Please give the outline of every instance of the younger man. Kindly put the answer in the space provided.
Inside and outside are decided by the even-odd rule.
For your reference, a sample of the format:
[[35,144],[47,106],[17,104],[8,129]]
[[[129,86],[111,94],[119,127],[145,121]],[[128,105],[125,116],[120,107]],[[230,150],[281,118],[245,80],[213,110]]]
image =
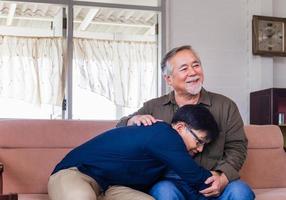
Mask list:
[[176,172],[189,187],[188,189],[182,188],[193,199],[203,197],[197,192],[207,187],[205,180],[212,175],[209,171],[197,165],[190,155],[202,151],[204,144],[216,138],[218,134],[218,130],[217,125],[212,115],[205,107],[196,105],[185,105],[177,110],[170,125],[164,122],[157,122],[150,126],[131,126],[118,128],[110,130],[90,140],[69,152],[59,164],[55,168],[49,180],[48,187],[48,192],[51,200],[95,200],[112,185],[121,185],[145,192],[164,175],[165,171],[169,168]]

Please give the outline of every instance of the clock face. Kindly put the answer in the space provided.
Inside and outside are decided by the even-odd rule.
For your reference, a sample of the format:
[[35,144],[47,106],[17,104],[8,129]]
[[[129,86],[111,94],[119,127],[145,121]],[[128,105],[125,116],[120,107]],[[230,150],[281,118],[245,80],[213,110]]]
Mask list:
[[285,25],[281,22],[270,21],[264,20],[262,20],[258,22],[258,46],[259,50],[263,51],[278,52],[284,51],[284,47],[285,48],[283,43],[284,39],[284,31],[283,33],[284,28],[283,25]]

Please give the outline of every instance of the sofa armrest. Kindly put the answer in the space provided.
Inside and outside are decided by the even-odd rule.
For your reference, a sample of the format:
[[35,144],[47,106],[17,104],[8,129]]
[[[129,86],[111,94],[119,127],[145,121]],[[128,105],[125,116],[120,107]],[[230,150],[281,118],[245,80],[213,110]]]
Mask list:
[[18,195],[16,194],[8,194],[4,195],[0,195],[0,200],[18,200]]
[[2,177],[4,169],[4,166],[1,162],[0,165],[0,196],[3,192],[3,175]]
[[3,163],[0,163],[0,200],[18,200],[18,195],[16,193],[6,194],[4,196],[3,191],[3,175],[4,167]]

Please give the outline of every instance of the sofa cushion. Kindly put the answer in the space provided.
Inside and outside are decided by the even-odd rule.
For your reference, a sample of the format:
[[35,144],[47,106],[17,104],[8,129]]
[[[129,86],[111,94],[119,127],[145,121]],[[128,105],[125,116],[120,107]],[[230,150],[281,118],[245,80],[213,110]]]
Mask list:
[[18,200],[49,200],[49,198],[47,194],[18,194]]
[[245,126],[246,134],[249,141],[247,158],[240,172],[241,178],[249,184],[254,189],[258,188],[262,189],[271,188],[281,188],[286,187],[286,154],[283,148],[283,139],[281,131],[278,126],[270,125],[249,125]]
[[279,148],[283,147],[283,136],[278,126],[272,125],[247,125],[244,127],[247,135],[248,141],[249,141],[248,146],[249,149],[268,149]]
[[249,149],[247,159],[241,171],[241,178],[247,182],[252,188],[267,188],[282,187],[286,187],[286,164],[285,166],[286,160],[286,155],[283,149]]
[[73,148],[108,129],[115,127],[116,121],[62,120],[0,120],[0,160],[4,165],[4,172],[3,177],[4,181],[3,188],[3,193],[34,193],[36,194],[47,193],[47,184],[49,176],[57,163]]
[[30,148],[32,149],[24,148],[12,148],[10,149],[0,149],[0,159],[4,166],[4,172],[3,177],[4,181],[3,190],[4,193],[47,193],[47,185],[48,179],[51,173],[55,166],[64,156],[67,152],[71,150],[66,148]]
[[108,121],[100,120],[96,121],[86,120],[0,120],[0,134],[1,132],[0,148],[52,148],[57,147],[68,148],[72,148],[81,144],[84,142],[108,129],[115,127],[117,121]]
[[254,191],[256,195],[256,200],[285,200],[286,198],[286,188],[273,188],[269,189],[255,189]]

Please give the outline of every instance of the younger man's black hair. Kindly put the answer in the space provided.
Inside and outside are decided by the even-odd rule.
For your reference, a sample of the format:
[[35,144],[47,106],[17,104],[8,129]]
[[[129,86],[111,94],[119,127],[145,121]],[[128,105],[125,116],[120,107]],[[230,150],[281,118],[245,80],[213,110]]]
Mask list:
[[188,127],[197,130],[207,131],[207,140],[211,141],[217,138],[219,133],[219,129],[217,124],[213,116],[207,108],[199,104],[195,105],[185,105],[181,107],[176,111],[174,115],[171,124],[175,124],[179,122],[185,122]]

